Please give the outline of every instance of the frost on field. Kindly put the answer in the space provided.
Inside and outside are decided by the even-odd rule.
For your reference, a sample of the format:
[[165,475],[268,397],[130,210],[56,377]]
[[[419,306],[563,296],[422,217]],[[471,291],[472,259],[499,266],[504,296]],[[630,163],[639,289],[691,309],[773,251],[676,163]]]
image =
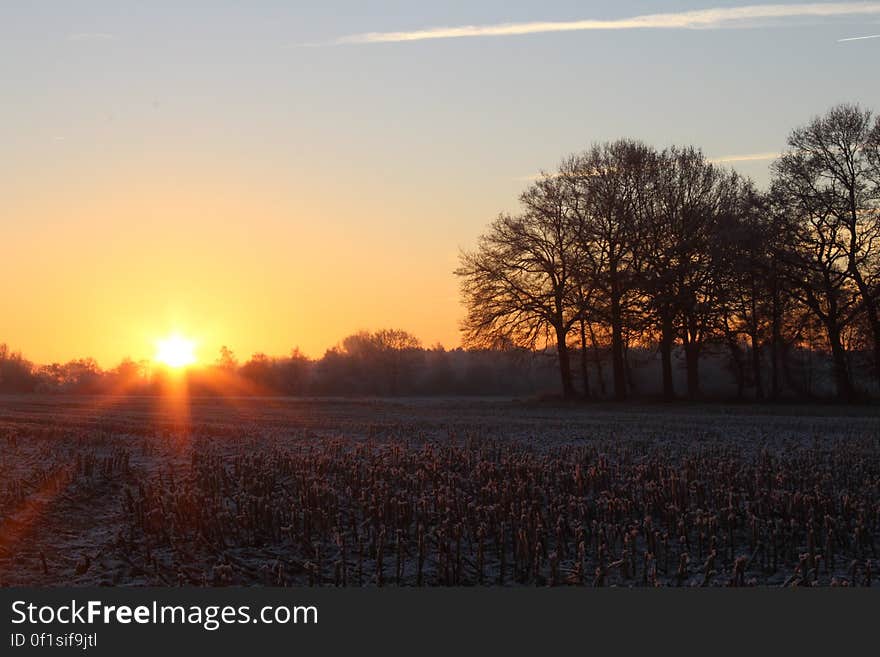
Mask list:
[[875,581],[880,520],[880,424],[877,417],[791,414],[739,409],[559,409],[494,402],[292,402],[252,400],[231,407],[215,401],[195,401],[189,423],[183,427],[142,398],[106,408],[49,401],[7,404],[0,420],[0,579],[3,585],[72,585],[484,586],[871,586]]

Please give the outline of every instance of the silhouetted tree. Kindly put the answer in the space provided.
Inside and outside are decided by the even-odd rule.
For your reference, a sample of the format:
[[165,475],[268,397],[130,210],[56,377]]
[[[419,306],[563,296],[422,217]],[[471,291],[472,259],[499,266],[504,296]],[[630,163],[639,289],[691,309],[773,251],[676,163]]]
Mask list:
[[239,372],[242,376],[257,385],[264,390],[278,389],[278,382],[274,360],[265,354],[259,352],[253,354],[249,360],[240,367]]
[[568,211],[574,219],[579,251],[575,259],[579,264],[578,278],[588,280],[591,293],[590,314],[599,316],[610,326],[613,385],[615,398],[622,401],[627,393],[624,356],[628,306],[634,291],[633,243],[636,238],[636,217],[638,202],[655,157],[653,150],[639,141],[621,140],[616,142],[594,147],[582,155],[566,160],[560,171],[559,178],[565,185]]
[[5,343],[0,343],[0,391],[7,392],[31,392],[37,384],[32,364],[23,358],[20,352],[12,352]]
[[277,367],[279,371],[278,376],[280,383],[280,390],[286,394],[301,395],[307,392],[314,363],[297,348],[293,348],[287,358],[278,360]]
[[375,348],[374,356],[379,369],[385,381],[384,392],[396,395],[402,392],[401,386],[405,382],[412,383],[416,369],[422,359],[421,343],[416,337],[405,331],[397,329],[382,329],[372,334],[371,341]]
[[[646,267],[659,270],[653,276],[660,281],[662,351],[668,351],[668,320],[670,316],[679,318],[679,335],[684,347],[687,376],[688,397],[699,397],[699,361],[703,345],[712,338],[720,322],[720,299],[723,293],[720,279],[727,253],[727,238],[724,228],[736,218],[741,182],[736,174],[724,172],[706,160],[701,152],[693,148],[670,148],[662,154],[658,170],[659,181],[656,187],[658,200],[657,219],[661,229],[653,232],[659,244],[660,257]],[[669,381],[668,365],[664,365],[664,392],[668,395],[671,391],[666,388]]]
[[[773,267],[774,229],[766,198],[746,183],[740,192],[738,209],[724,218],[718,232],[721,265],[719,270],[721,326],[737,368],[740,395],[745,385],[745,370],[750,367],[757,401],[765,398],[762,358],[764,346],[771,343],[774,311]],[[747,340],[751,362],[747,364],[740,344]]]
[[844,227],[827,205],[815,204],[800,194],[798,173],[800,154],[794,152],[786,154],[775,166],[777,174],[772,190],[777,212],[785,223],[785,246],[781,252],[783,267],[781,272],[787,293],[812,314],[824,331],[832,357],[837,394],[842,400],[852,400],[855,396],[843,339],[844,331],[858,307],[857,291],[853,289],[847,266],[847,257],[842,237]]
[[237,369],[238,365],[238,361],[233,351],[224,344],[220,349],[218,358],[215,362],[215,365],[222,370],[233,371]]
[[[114,390],[123,391],[129,390],[139,385],[144,385],[147,381],[149,370],[149,363],[143,360],[139,361],[135,361],[130,358],[124,358],[115,368],[105,375],[112,380],[109,384]],[[107,383],[101,382],[100,387],[107,388]],[[100,379],[101,374],[99,371],[98,375]]]
[[102,386],[102,379],[104,374],[94,358],[85,358],[72,360],[64,364],[55,363],[41,368],[38,374],[45,387],[56,390],[82,393],[99,392]]
[[577,306],[578,282],[575,276],[579,241],[566,211],[565,197],[559,177],[547,175],[532,185],[520,198],[524,211],[518,216],[501,215],[480,239],[476,250],[461,253],[461,266],[454,272],[459,276],[467,313],[463,326],[465,346],[484,348],[505,343],[532,348],[553,344],[557,352],[563,394],[567,399],[575,395],[567,340],[569,333],[581,315]]
[[880,242],[880,119],[875,120],[871,112],[854,105],[839,105],[824,115],[793,131],[788,138],[789,149],[776,164],[777,175],[790,203],[804,215],[821,218],[823,239],[834,239],[834,244],[827,244],[826,257],[835,256],[835,268],[843,267],[857,290],[860,305],[871,333],[875,382],[880,387],[880,312],[877,283],[880,278],[880,258],[877,253]]

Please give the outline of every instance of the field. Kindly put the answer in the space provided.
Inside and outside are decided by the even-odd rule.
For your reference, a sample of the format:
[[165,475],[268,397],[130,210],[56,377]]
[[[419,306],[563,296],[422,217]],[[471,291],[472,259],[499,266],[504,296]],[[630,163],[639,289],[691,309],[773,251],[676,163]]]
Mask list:
[[554,406],[503,400],[390,400],[194,399],[176,406],[154,398],[0,397],[0,585],[104,585],[437,586],[460,585],[549,586],[732,586],[877,585],[877,544],[880,537],[880,418],[875,408],[711,406]]

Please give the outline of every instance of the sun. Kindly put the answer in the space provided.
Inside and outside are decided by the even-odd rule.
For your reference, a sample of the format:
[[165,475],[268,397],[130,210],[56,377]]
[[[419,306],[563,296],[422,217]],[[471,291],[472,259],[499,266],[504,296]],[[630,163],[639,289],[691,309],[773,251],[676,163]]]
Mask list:
[[156,361],[175,369],[182,368],[196,363],[195,346],[195,342],[189,339],[177,335],[173,335],[157,341],[157,349],[155,357]]

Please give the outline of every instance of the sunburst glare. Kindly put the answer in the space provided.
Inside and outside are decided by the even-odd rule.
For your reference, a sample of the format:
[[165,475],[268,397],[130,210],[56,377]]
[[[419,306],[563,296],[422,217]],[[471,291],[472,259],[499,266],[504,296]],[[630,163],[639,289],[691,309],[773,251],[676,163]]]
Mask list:
[[197,359],[195,354],[196,346],[194,341],[183,337],[179,335],[173,335],[160,340],[156,344],[157,348],[155,358],[156,361],[174,369],[186,367],[195,363]]

